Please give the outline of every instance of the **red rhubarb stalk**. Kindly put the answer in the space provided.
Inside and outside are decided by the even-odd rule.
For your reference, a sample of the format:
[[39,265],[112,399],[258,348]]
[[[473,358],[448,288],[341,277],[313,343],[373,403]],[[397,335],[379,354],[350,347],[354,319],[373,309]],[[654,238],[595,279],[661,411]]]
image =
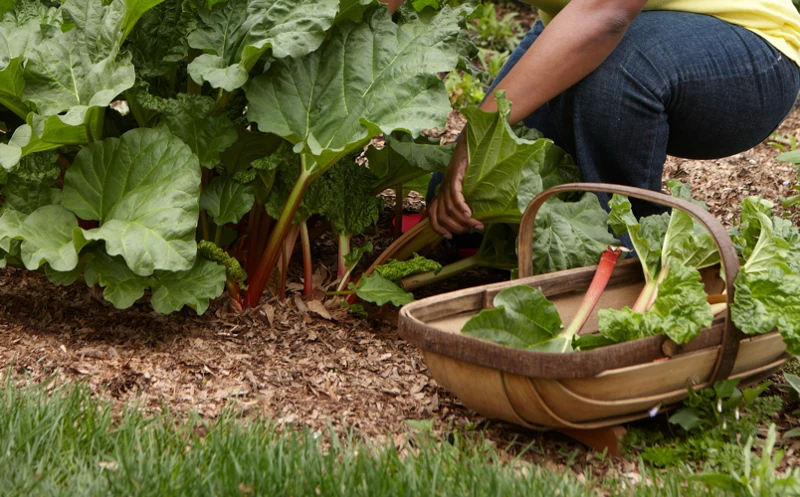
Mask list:
[[582,328],[596,306],[612,274],[619,256],[625,249],[621,247],[609,247],[603,253],[592,281],[583,299],[580,307],[567,328],[560,334],[566,336],[575,336]]
[[271,233],[265,249],[250,283],[245,302],[245,306],[254,306],[259,302],[264,291],[270,275],[275,267],[282,250],[287,235],[292,226],[292,222],[305,194],[312,177],[306,166],[306,160],[305,155],[301,156],[302,165],[300,175],[297,180],[284,208]]

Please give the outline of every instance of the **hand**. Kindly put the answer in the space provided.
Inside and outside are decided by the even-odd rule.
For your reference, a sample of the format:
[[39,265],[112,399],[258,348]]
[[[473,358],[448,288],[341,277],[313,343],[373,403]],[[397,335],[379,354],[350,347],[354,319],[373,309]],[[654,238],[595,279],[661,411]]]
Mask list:
[[441,236],[451,240],[453,233],[463,233],[472,229],[483,230],[483,224],[478,220],[474,219],[462,193],[463,183],[468,165],[468,156],[466,146],[466,138],[462,138],[457,144],[440,188],[436,196],[428,207],[427,211],[432,229]]

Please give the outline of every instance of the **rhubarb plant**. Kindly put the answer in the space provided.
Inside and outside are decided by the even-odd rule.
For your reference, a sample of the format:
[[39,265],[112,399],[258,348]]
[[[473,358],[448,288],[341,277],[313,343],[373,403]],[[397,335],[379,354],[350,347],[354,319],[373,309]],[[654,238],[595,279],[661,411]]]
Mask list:
[[[416,167],[430,156],[448,154],[430,144],[423,155],[414,149],[423,129],[443,128],[450,107],[439,75],[458,65],[461,29],[476,2],[391,15],[377,0],[235,0],[203,2],[172,0],[71,0],[64,3],[18,0],[4,3],[0,18],[0,118],[5,124],[0,141],[0,183],[3,195],[0,229],[1,262],[41,271],[59,285],[79,281],[102,288],[106,299],[121,309],[148,295],[157,312],[170,312],[187,306],[201,313],[226,286],[234,302],[257,304],[282,254],[284,267],[292,253],[289,234],[302,236],[306,266],[311,266],[307,221],[313,216],[327,216],[342,234],[362,231],[375,222],[379,201],[373,192],[378,180],[355,163],[338,164],[379,134],[403,133],[410,142],[399,146]],[[349,211],[340,230],[333,209],[338,194],[367,211],[356,227]],[[360,173],[367,178],[358,189],[347,183]],[[386,169],[384,178],[405,182],[393,168]],[[346,170],[349,174],[336,184],[330,175]]]

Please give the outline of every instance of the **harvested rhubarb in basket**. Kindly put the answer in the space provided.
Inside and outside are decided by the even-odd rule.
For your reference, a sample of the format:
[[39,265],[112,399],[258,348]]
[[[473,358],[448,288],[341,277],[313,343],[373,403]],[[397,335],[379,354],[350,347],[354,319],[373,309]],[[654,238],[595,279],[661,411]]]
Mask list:
[[540,290],[524,285],[507,288],[496,295],[494,301],[494,309],[484,310],[469,320],[462,329],[462,333],[479,338],[490,340],[508,346],[543,352],[570,352],[577,349],[576,340],[580,331],[596,306],[612,274],[618,258],[625,249],[618,247],[609,247],[602,255],[593,279],[580,307],[567,328],[562,329],[562,320],[554,304],[548,300]]

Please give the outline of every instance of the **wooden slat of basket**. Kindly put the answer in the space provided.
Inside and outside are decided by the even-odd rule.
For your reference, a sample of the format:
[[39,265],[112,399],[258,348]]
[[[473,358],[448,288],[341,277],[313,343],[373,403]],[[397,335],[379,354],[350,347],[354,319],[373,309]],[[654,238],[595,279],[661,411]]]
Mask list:
[[[707,382],[710,376],[714,360],[718,352],[717,348],[697,351],[672,358],[662,363],[649,363],[607,371],[595,377],[560,381],[563,386],[575,394],[590,399],[608,401],[642,397],[671,391],[676,389]],[[785,349],[781,336],[775,333],[755,337],[742,341],[732,374],[738,374],[755,369],[780,359],[784,354]]]

